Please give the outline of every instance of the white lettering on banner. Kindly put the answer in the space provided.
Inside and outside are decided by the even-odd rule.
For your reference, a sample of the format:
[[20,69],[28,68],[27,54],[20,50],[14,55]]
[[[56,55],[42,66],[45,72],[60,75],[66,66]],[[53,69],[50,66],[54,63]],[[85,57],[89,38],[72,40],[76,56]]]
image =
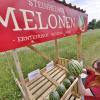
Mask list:
[[71,22],[71,28],[75,27],[75,18],[73,18],[69,19],[71,20],[70,24]]
[[20,42],[24,42],[30,40],[30,41],[42,38],[44,38],[48,37],[48,33],[44,34],[42,34],[32,35],[20,37],[17,37],[19,43]]
[[30,81],[36,77],[40,75],[40,69],[36,69],[38,70],[33,71],[28,74],[28,77],[29,81]]
[[39,19],[40,25],[39,29],[48,29],[48,23],[47,25],[43,27],[42,17],[42,13],[40,12],[36,12],[36,14],[37,14]]
[[17,30],[21,30],[23,29],[19,28],[16,18],[14,13],[15,9],[16,8],[8,7],[7,10],[6,16],[4,21],[3,19],[0,15],[0,23],[5,27],[9,26],[8,25],[8,23],[10,15],[12,16],[13,22],[15,27],[16,28],[12,30],[16,31]]
[[20,9],[20,10],[22,13],[24,18],[25,26],[24,30],[33,30],[37,29],[37,25],[35,23],[35,26],[31,28],[29,27],[28,22],[33,22],[33,19],[29,19],[27,18],[27,14],[25,13],[31,13],[34,17],[34,12],[33,11]]
[[[45,17],[45,14],[41,12],[38,12],[29,10],[19,9],[20,12],[22,16],[19,17],[21,17],[25,20],[21,20],[24,21],[25,27],[20,27],[19,28],[18,23],[20,23],[15,16],[16,9],[11,7],[8,7],[7,10],[5,20],[3,20],[3,19],[0,15],[0,22],[4,27],[8,27],[8,23],[10,19],[10,15],[11,15],[13,23],[14,23],[14,29],[12,26],[12,30],[14,31],[29,30],[35,30],[40,29],[38,30],[49,29],[49,28],[52,29],[61,28],[70,29],[75,27],[75,18],[73,17],[69,17],[65,16],[61,17],[60,15],[56,15],[52,13],[47,15],[49,16],[47,17]],[[28,14],[29,14],[33,15],[31,17],[33,18],[28,18]],[[46,23],[43,23],[43,21],[44,19]],[[30,26],[29,22],[31,22],[31,28]]]
[[45,1],[32,0],[27,0],[29,6],[32,7],[36,7],[42,9],[44,9],[55,12],[62,13],[64,14],[64,9],[63,8],[56,5],[54,5],[54,3],[46,1],[44,2]]
[[58,16],[59,22],[58,20],[59,24],[59,28],[65,27],[66,23],[65,22],[65,16],[63,16],[63,20],[58,14]]
[[[57,18],[54,14],[50,14],[48,18],[48,23],[51,29],[55,29],[57,27],[58,23],[57,22]],[[53,27],[52,23],[52,21],[54,25],[55,24]],[[53,19],[55,20],[52,20]],[[55,22],[55,23],[54,24],[54,22]]]
[[65,20],[66,24],[66,28],[71,28],[70,21],[70,17],[66,17],[66,22]]

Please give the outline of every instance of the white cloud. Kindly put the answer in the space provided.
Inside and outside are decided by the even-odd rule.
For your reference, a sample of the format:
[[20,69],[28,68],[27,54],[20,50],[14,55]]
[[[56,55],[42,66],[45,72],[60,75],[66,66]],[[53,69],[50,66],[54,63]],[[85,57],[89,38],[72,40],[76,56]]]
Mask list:
[[90,21],[94,18],[96,18],[98,21],[100,18],[100,0],[65,0],[69,2],[68,3],[70,2],[75,5],[76,5],[81,8],[85,10],[86,10],[86,11],[88,15],[89,21]]

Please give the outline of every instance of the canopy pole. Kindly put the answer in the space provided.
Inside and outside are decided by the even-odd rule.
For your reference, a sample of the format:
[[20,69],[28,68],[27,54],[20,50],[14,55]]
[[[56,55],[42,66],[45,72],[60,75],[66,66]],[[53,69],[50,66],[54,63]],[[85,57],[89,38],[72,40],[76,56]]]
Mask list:
[[51,61],[51,58],[46,55],[42,52],[40,51],[36,48],[31,45],[27,47],[29,48],[44,58],[45,60],[50,61]]
[[13,57],[15,62],[16,68],[20,79],[23,91],[25,92],[24,99],[26,100],[30,100],[28,91],[26,87],[24,78],[21,68],[18,56],[16,50],[13,50],[12,54],[13,52]]
[[6,57],[8,65],[9,68],[12,74],[15,81],[17,80],[15,79],[17,79],[13,69],[10,63],[10,58],[7,52],[5,52]]
[[14,71],[10,62],[10,57],[6,51],[5,53],[7,60],[8,66],[13,76],[15,83],[17,84],[21,91],[24,96],[25,94],[21,86],[19,81],[16,76]]
[[58,42],[59,41],[55,40],[55,44],[56,56],[57,61],[59,58],[59,49]]
[[[81,62],[82,60],[82,34],[78,34],[77,37],[77,58],[80,63],[83,63]],[[74,88],[75,93],[79,93],[78,88],[78,82]],[[83,67],[83,64],[82,65]]]
[[82,44],[82,40],[81,42],[82,38],[82,34],[78,34],[77,37],[77,57],[78,61],[81,61],[82,57],[81,59],[82,55],[82,53],[81,49],[83,48],[81,48]]

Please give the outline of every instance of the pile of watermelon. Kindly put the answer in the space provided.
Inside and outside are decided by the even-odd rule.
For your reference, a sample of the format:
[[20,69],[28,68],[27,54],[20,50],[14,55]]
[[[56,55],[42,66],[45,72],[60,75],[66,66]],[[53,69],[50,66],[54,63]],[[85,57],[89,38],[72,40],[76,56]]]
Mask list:
[[68,76],[68,78],[66,78],[62,81],[64,82],[58,86],[55,91],[51,92],[49,95],[49,100],[60,100],[60,99],[64,94],[66,91],[70,86],[73,82],[75,78],[72,76]]
[[49,96],[49,100],[60,100],[60,99],[64,94],[66,91],[71,85],[75,79],[75,77],[78,77],[82,72],[82,67],[80,63],[76,60],[70,60],[67,66],[68,72],[69,70],[69,75],[66,76],[68,77],[64,79],[62,84],[61,84],[57,87],[55,91],[51,92]]

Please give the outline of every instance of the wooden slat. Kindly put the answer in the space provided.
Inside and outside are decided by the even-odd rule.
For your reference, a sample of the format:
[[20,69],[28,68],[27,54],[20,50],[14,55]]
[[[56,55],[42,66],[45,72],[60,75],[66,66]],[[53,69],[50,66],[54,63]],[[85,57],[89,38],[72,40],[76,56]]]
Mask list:
[[82,100],[81,96],[80,98],[75,98],[75,100]]
[[70,59],[60,58],[59,57],[58,64],[65,66],[66,64],[67,66],[67,64],[69,60]]
[[73,88],[75,94],[78,94],[78,83],[76,83]]
[[37,91],[39,90],[37,89],[39,89],[49,81],[46,79],[43,81],[35,87],[33,88],[32,88],[31,92],[32,94]]
[[34,97],[39,98],[51,85],[52,87],[52,83],[51,82],[47,82],[46,84],[41,87],[38,91],[33,94],[33,96],[36,96]]
[[72,93],[72,95],[76,97],[80,97],[80,95],[73,90]]
[[40,97],[36,100],[45,100],[45,99],[49,93],[53,91],[55,88],[55,86],[53,84],[50,88],[45,91],[46,92],[42,94],[41,97]]
[[59,67],[67,72],[69,71],[64,67],[58,64],[56,65]]
[[74,100],[76,98],[73,96],[71,96],[69,100]]
[[35,78],[31,81],[27,82],[26,85],[29,86],[35,82],[43,77],[44,76],[40,75],[39,76]]
[[66,72],[62,70],[63,71],[61,71],[55,76],[52,78],[56,80],[60,77]]
[[45,76],[43,77],[45,77],[52,83],[56,86],[58,86],[60,85],[56,82],[58,81],[56,81],[52,78],[46,73],[42,73],[41,74]]
[[66,97],[64,100],[69,100],[71,96],[71,91]]
[[61,99],[62,100],[64,100],[68,94],[73,88],[73,87],[76,83],[78,80],[78,78],[75,79],[75,80],[69,88],[65,93]]
[[53,73],[60,68],[56,67],[53,67],[55,68],[51,69],[52,70],[46,73],[51,74]]
[[58,73],[62,70],[60,68],[53,73],[50,75],[49,73],[47,74],[51,76],[49,77],[54,77],[54,76],[58,74],[56,73]]
[[29,90],[33,88],[39,84],[46,79],[44,78],[46,77],[41,77],[40,79],[36,81],[28,87],[29,89]]
[[65,79],[66,75],[67,74],[63,74],[59,79],[59,80],[56,81],[59,83],[60,83]]

